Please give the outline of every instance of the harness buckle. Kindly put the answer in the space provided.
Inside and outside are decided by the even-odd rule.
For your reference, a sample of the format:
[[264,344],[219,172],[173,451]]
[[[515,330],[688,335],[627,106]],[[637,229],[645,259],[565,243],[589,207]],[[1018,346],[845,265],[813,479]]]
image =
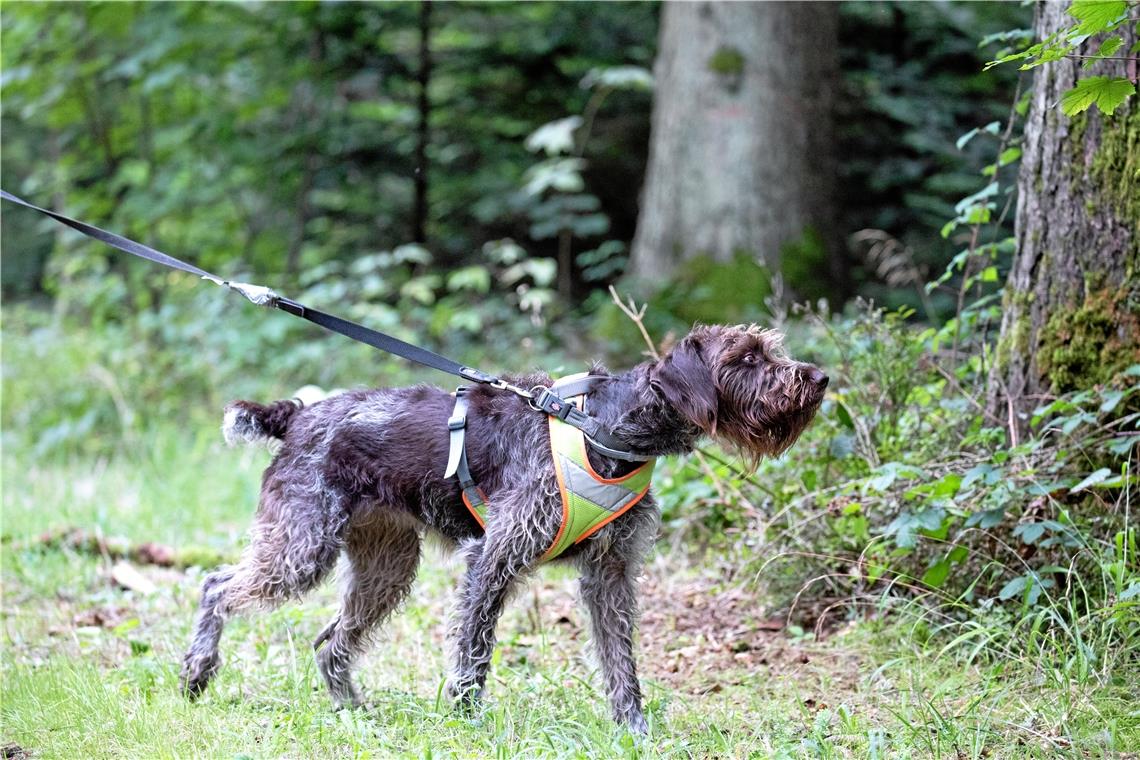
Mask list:
[[465,429],[466,424],[466,417],[450,417],[447,422],[448,430],[452,432]]
[[534,408],[558,419],[564,421],[573,413],[578,411],[573,402],[566,401],[548,388],[543,388],[541,392],[531,403]]

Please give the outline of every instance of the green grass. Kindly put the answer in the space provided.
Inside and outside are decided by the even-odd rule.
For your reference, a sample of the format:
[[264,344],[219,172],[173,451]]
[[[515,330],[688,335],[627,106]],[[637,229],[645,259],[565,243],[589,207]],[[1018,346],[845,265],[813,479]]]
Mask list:
[[[44,758],[94,757],[835,757],[928,758],[1117,757],[1140,746],[1136,653],[1116,659],[1117,673],[1075,668],[1062,647],[1030,656],[965,658],[957,648],[940,655],[944,642],[917,634],[919,613],[852,625],[820,642],[779,631],[759,640],[760,651],[739,651],[734,640],[686,622],[685,605],[720,605],[720,593],[742,589],[677,558],[657,558],[648,568],[655,591],[646,604],[668,608],[643,635],[641,656],[652,735],[640,741],[611,725],[599,681],[586,655],[584,619],[573,603],[573,579],[566,570],[546,569],[505,615],[485,709],[475,719],[460,716],[442,699],[448,595],[460,568],[438,551],[429,551],[417,587],[402,613],[391,621],[358,669],[369,706],[357,711],[333,711],[315,669],[309,642],[336,609],[332,583],[302,604],[231,623],[223,640],[224,668],[203,701],[189,705],[177,693],[177,671],[203,571],[140,567],[159,589],[149,596],[119,589],[110,582],[108,558],[38,544],[36,538],[49,529],[74,526],[105,535],[236,554],[248,525],[266,452],[224,449],[213,420],[195,419],[138,435],[126,454],[51,463],[39,461],[7,439],[3,460],[3,635],[0,737]],[[752,587],[750,603],[763,614],[763,589]],[[699,584],[704,592],[681,598],[680,584]]]

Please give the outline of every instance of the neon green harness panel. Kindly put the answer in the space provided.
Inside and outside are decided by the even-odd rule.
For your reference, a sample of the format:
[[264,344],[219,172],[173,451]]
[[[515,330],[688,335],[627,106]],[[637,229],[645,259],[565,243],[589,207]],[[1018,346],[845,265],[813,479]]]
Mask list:
[[648,491],[656,461],[651,459],[626,476],[610,479],[603,478],[594,471],[588,460],[585,438],[582,431],[551,416],[549,422],[552,452],[563,505],[563,519],[561,528],[553,544],[542,559],[551,559],[557,557],[573,544],[580,542],[629,509],[642,499]]
[[[557,557],[572,545],[583,541],[605,525],[631,508],[647,494],[656,460],[651,459],[623,477],[609,479],[601,477],[593,469],[588,460],[585,437],[581,430],[551,416],[549,426],[552,453],[563,509],[562,523],[555,540],[542,559],[547,560]],[[485,530],[490,514],[489,504],[480,490],[480,503],[473,504],[465,493],[461,496],[466,506]],[[584,406],[584,399],[577,397],[577,401]]]

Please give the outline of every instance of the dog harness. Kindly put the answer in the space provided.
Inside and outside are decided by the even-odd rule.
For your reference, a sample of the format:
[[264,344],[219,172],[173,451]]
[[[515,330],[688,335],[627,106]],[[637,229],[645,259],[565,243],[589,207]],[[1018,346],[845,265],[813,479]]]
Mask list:
[[[617,478],[604,478],[595,471],[589,462],[586,438],[582,430],[563,421],[554,413],[548,416],[552,456],[563,509],[562,521],[555,539],[541,559],[548,560],[559,556],[572,545],[583,541],[637,504],[649,490],[656,459],[649,459],[628,474]],[[468,468],[465,447],[467,401],[464,387],[456,391],[456,404],[448,424],[450,439],[449,461],[445,476],[457,475],[462,492],[463,502],[481,527],[485,529],[491,512],[486,496],[475,483]],[[582,374],[560,379],[551,389],[564,399],[564,403],[584,410],[587,390],[595,383],[606,378]]]

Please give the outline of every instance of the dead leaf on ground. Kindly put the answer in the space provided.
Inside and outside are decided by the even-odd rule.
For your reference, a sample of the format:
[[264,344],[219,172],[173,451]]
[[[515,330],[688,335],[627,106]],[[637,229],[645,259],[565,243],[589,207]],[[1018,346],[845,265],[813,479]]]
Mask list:
[[146,595],[154,593],[157,589],[154,583],[126,561],[119,561],[111,568],[111,578],[115,584],[125,589],[134,591]]

